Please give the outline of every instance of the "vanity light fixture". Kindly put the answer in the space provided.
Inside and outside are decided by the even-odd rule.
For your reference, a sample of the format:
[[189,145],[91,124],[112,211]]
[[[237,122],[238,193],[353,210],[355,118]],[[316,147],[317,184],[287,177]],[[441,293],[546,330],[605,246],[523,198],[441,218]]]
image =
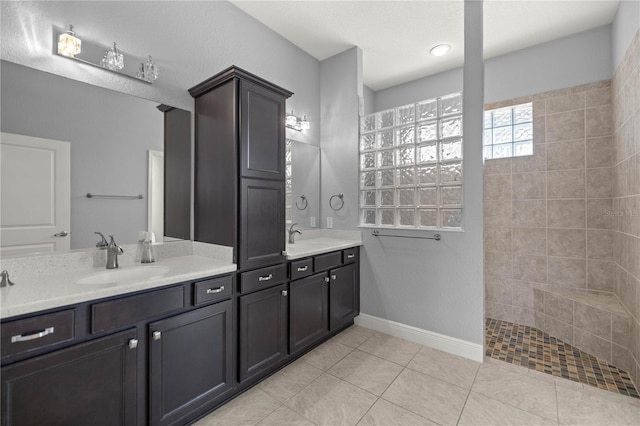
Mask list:
[[149,56],[147,61],[140,64],[140,68],[136,74],[136,77],[142,80],[149,82],[153,82],[158,78],[159,72],[159,68],[153,61],[151,56]]
[[306,115],[301,119],[292,112],[286,116],[285,123],[286,127],[297,131],[310,130],[310,124],[306,117]]
[[69,57],[73,57],[81,52],[81,40],[75,36],[75,32],[73,30],[73,25],[69,25],[69,29],[65,32],[60,34],[58,40],[58,54]]
[[118,50],[115,41],[111,49],[106,51],[104,57],[102,58],[101,65],[105,68],[112,70],[122,70],[124,67],[124,57],[122,53]]
[[451,49],[451,45],[447,44],[441,44],[434,46],[430,51],[430,53],[434,56],[443,56],[448,53]]

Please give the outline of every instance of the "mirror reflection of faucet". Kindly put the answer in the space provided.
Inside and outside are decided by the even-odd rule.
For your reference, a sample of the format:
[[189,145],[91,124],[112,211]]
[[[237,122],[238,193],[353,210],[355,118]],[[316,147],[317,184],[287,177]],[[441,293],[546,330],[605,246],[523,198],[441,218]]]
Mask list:
[[295,242],[295,235],[296,233],[301,234],[303,233],[299,230],[295,230],[294,227],[294,226],[298,225],[297,223],[293,223],[290,227],[288,231],[289,233],[288,243],[290,244],[294,244]]
[[108,243],[104,235],[100,232],[94,232],[94,234],[96,234],[100,236],[101,237],[101,241],[99,241],[95,246],[101,249],[105,249],[108,247]]

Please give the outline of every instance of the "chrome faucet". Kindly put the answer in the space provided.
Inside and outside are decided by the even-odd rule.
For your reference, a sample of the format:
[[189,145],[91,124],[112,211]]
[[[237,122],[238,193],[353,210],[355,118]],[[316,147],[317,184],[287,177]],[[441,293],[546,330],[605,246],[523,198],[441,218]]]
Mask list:
[[118,255],[122,254],[125,251],[121,247],[117,245],[114,239],[114,235],[110,235],[110,241],[107,247],[107,258],[106,269],[114,269],[118,268]]
[[95,246],[101,249],[106,249],[108,245],[108,243],[106,239],[102,233],[100,232],[94,232],[94,234],[96,234],[100,236],[101,237],[101,241],[99,241]]
[[295,243],[295,239],[294,238],[296,233],[301,234],[303,233],[299,230],[295,230],[293,229],[296,224],[297,226],[297,223],[293,223],[289,229],[288,231],[289,235],[288,242],[289,244],[293,244]]
[[3,270],[0,274],[1,279],[0,286],[1,287],[5,287],[12,286],[15,284],[10,280],[8,271],[7,270]]

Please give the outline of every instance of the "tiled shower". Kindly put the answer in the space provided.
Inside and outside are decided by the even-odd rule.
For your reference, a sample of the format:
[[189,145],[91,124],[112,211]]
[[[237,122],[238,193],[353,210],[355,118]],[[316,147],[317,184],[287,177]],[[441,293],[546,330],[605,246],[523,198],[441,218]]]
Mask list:
[[488,105],[485,110],[529,102],[533,104],[534,151],[532,156],[486,160],[484,173],[485,257],[485,317],[536,327],[572,345],[627,371],[637,386],[640,382],[640,34],[639,30],[611,80],[576,86]]

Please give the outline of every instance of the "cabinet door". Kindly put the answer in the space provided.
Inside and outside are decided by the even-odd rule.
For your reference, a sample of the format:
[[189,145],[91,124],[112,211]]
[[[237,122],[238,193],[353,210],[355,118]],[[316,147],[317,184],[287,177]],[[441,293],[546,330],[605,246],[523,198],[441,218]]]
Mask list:
[[213,406],[217,398],[233,388],[232,357],[232,301],[229,300],[150,324],[149,328],[150,418],[151,424],[170,424],[184,417],[196,409],[205,405]]
[[328,333],[328,286],[326,273],[322,273],[294,281],[290,283],[290,327],[289,338],[290,352],[292,353],[309,345],[316,341]]
[[358,263],[353,263],[342,267],[334,269],[329,272],[330,276],[330,286],[329,290],[330,296],[330,329],[333,330],[349,323],[358,315],[359,307],[358,301],[359,297],[358,272]]
[[6,426],[55,424],[60,425],[128,425],[136,423],[136,371],[137,345],[135,329],[119,333],[31,359],[6,367],[2,368],[2,425]]
[[239,380],[243,381],[265,370],[287,356],[287,329],[288,309],[287,284],[282,284],[277,286],[239,297]]
[[239,269],[250,269],[285,262],[285,257],[281,254],[285,249],[285,193],[284,182],[247,179],[241,179],[241,195],[240,208],[241,212]]
[[240,173],[242,177],[269,179],[284,181],[285,177],[285,97],[254,83],[244,80],[240,80],[240,95],[241,99],[240,130]]

